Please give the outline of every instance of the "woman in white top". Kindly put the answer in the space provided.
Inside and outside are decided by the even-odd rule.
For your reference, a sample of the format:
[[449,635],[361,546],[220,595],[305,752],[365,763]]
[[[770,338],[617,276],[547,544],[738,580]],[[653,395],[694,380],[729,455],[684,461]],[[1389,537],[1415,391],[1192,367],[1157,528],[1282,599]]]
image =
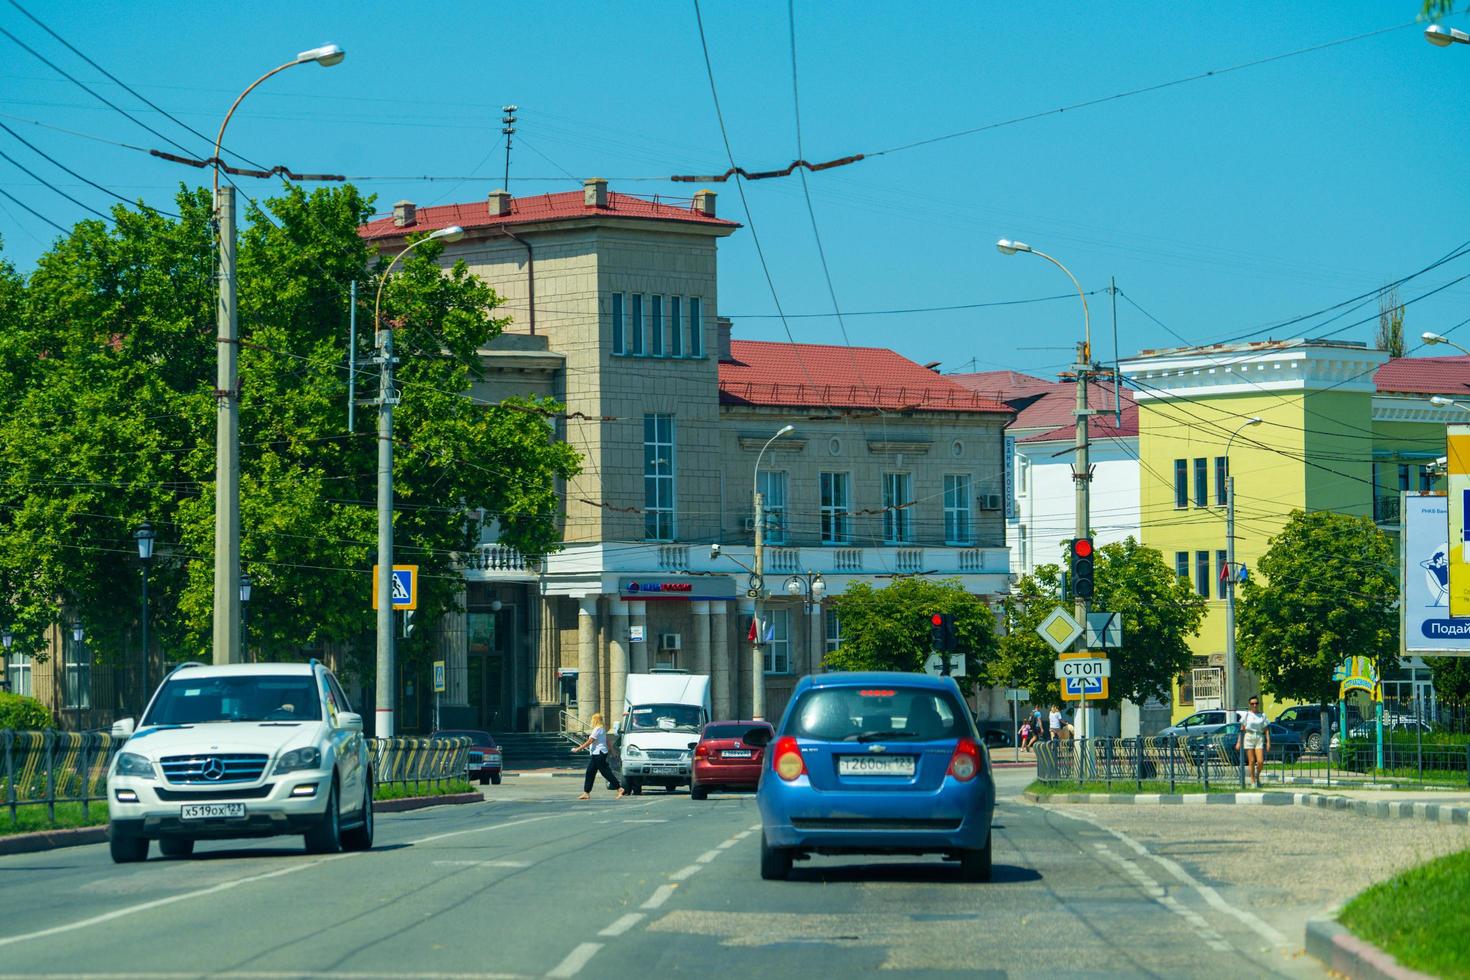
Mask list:
[[1266,754],[1270,749],[1270,732],[1268,719],[1259,710],[1259,698],[1251,697],[1248,702],[1248,709],[1240,714],[1240,735],[1237,740],[1236,751],[1244,749],[1252,780],[1255,787],[1260,787],[1261,774]]
[[589,760],[584,781],[584,788],[579,800],[590,800],[590,792],[599,773],[608,781],[611,787],[617,790],[617,799],[627,794],[609,765],[609,749],[603,716],[600,712],[593,714],[590,720],[592,730],[585,742],[577,746],[573,751],[588,750]]

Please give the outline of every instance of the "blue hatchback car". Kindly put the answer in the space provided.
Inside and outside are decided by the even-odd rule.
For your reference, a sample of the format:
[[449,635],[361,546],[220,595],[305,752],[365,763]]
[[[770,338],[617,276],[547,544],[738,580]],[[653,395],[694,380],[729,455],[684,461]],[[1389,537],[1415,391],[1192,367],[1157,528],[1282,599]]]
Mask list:
[[954,679],[893,671],[810,675],[797,684],[767,755],[756,799],[763,820],[761,874],[764,879],[786,879],[795,859],[817,854],[939,854],[960,862],[963,879],[984,882],[991,878],[991,829],[995,792],[989,759]]

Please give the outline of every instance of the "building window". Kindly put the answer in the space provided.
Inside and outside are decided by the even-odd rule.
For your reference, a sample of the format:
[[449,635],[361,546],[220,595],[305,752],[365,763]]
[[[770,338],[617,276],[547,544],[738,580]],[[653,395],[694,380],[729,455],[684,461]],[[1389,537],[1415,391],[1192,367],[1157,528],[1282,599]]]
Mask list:
[[767,641],[764,645],[764,671],[768,674],[787,674],[791,672],[789,629],[789,610],[780,608],[766,610]]
[[1215,459],[1216,503],[1220,506],[1226,506],[1228,502],[1228,466],[1227,457],[1218,455]]
[[656,357],[662,357],[664,352],[663,296],[653,294],[650,298],[650,353]]
[[32,659],[29,655],[21,654],[11,654],[8,659],[7,668],[7,677],[10,692],[17,695],[33,696],[32,675]]
[[845,473],[824,472],[820,474],[820,527],[822,544],[845,544],[849,541],[850,519],[849,475]]
[[624,355],[626,348],[626,327],[624,313],[624,295],[620,293],[612,293],[611,299],[612,353],[616,355]]
[[883,477],[882,493],[884,513],[884,540],[886,544],[907,544],[912,538],[912,510],[911,475],[906,473],[885,473]]
[[1175,499],[1175,508],[1188,508],[1188,478],[1187,459],[1176,459],[1174,467]]
[[[85,641],[77,642],[65,635],[63,639],[64,695],[64,707],[70,709],[90,709],[91,671],[90,654]],[[70,633],[65,628],[63,633]]]
[[1190,570],[1189,553],[1186,551],[1177,551],[1175,555],[1176,569],[1176,575],[1187,583],[1190,581]]
[[824,626],[825,630],[824,643],[824,653],[832,653],[840,647],[844,639],[841,630],[841,622],[838,613],[834,610],[829,609],[824,612]]
[[669,323],[669,354],[673,357],[681,357],[683,353],[683,341],[681,311],[681,298],[677,296],[670,296],[669,301],[668,319]]
[[946,544],[963,546],[973,544],[971,517],[970,475],[966,474],[948,474],[943,477],[945,536]]
[[645,538],[649,540],[673,540],[675,487],[674,466],[674,416],[665,414],[644,415],[645,497],[644,509],[645,523]]
[[1208,462],[1206,458],[1195,458],[1194,463],[1195,495],[1195,506],[1205,508],[1208,504]]
[[688,301],[688,356],[697,358],[703,356],[702,311],[702,303],[699,298],[691,297]]
[[768,544],[784,544],[786,540],[787,480],[787,472],[766,470],[759,473],[756,480],[758,491],[762,494],[765,525],[764,530],[764,542]]
[[1227,580],[1228,560],[1228,552],[1224,550],[1216,550],[1216,562],[1217,572],[1216,576],[1217,588],[1217,598],[1222,599],[1227,598],[1228,590]]
[[1179,694],[1179,704],[1184,705],[1194,705],[1193,673],[1193,669],[1206,669],[1209,665],[1209,656],[1194,656],[1192,660],[1192,669],[1180,675],[1178,680]]
[[1410,467],[1406,464],[1398,464],[1398,489],[1401,491],[1407,491],[1411,489],[1410,484]]
[[637,356],[643,355],[645,350],[645,341],[646,325],[644,313],[644,297],[640,294],[632,294],[630,308],[630,354]]
[[1198,594],[1203,597],[1208,598],[1210,594],[1210,575],[1211,569],[1209,552],[1204,550],[1196,551],[1196,586]]
[[1020,568],[1029,572],[1030,568],[1029,561],[1029,544],[1027,532],[1027,526],[1023,524],[1019,524],[1017,530],[1017,539]]

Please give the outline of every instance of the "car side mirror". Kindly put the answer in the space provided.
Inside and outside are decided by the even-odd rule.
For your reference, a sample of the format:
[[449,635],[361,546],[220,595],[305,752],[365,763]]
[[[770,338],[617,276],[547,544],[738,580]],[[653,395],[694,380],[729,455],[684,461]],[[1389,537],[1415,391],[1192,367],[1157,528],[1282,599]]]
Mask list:
[[691,750],[695,749],[697,746],[697,742],[690,742],[687,747]]
[[767,746],[771,739],[771,733],[767,730],[763,729],[759,729],[747,733],[743,740],[745,744],[758,748]]
[[337,727],[361,733],[363,730],[363,720],[361,714],[350,712],[339,712],[337,716]]
[[125,739],[131,737],[135,730],[135,719],[129,717],[115,721],[112,726],[111,735],[115,738],[120,738]]

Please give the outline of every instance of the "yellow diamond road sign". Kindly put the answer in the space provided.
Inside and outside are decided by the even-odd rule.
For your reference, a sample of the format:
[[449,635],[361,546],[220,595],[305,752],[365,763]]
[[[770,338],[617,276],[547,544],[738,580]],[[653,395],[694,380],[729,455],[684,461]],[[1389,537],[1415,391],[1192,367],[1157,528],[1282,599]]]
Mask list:
[[1038,634],[1050,644],[1057,653],[1064,653],[1083,632],[1082,626],[1063,607],[1056,607],[1037,628]]

